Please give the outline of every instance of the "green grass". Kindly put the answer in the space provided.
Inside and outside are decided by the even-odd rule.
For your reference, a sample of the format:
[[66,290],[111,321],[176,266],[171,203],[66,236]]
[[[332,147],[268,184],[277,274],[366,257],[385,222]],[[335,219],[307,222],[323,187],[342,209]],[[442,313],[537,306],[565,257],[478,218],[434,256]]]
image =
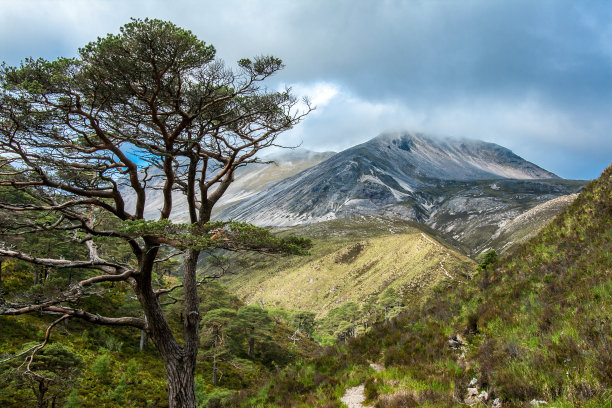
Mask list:
[[[475,271],[475,263],[454,251],[447,249],[411,224],[390,221],[386,224],[375,220],[337,220],[294,231],[302,235],[313,237],[314,245],[310,256],[258,260],[238,274],[232,275],[224,280],[228,289],[249,303],[256,303],[271,307],[278,307],[289,310],[308,310],[316,313],[318,318],[324,317],[332,309],[349,302],[363,303],[370,297],[381,294],[389,288],[396,290],[404,301],[420,303],[432,287],[443,281],[462,282]],[[445,274],[441,262],[451,278]]]
[[[338,406],[340,387],[348,388],[352,372],[361,366],[367,395],[371,404],[379,407],[440,406],[461,406],[471,379],[476,377],[478,389],[488,391],[491,398],[500,398],[506,407],[525,407],[533,399],[544,400],[554,407],[612,407],[612,261],[612,166],[599,179],[591,182],[574,202],[535,237],[498,262],[488,274],[481,273],[471,282],[459,285],[435,285],[424,302],[408,305],[403,313],[386,324],[377,325],[364,335],[328,349],[322,356],[305,364],[319,374],[315,390],[303,389],[296,394],[290,381],[277,376],[269,380],[268,387],[274,390],[274,397],[259,399],[260,406],[301,406],[296,401],[317,401],[312,406]],[[465,345],[462,350],[449,348],[450,336],[460,336]],[[381,372],[365,371],[371,362],[383,363],[386,368]],[[298,377],[302,366],[290,368]]]
[[[153,344],[140,353],[139,348],[140,331],[129,328],[117,328],[91,325],[78,320],[71,320],[54,328],[50,343],[42,352],[55,345],[62,344],[82,363],[76,376],[52,387],[50,392],[57,393],[56,406],[62,406],[66,401],[77,407],[162,407],[167,406],[167,388],[165,370],[160,357]],[[229,349],[217,366],[222,374],[219,385],[213,386],[211,382],[212,361],[208,353],[210,345],[202,339],[196,371],[197,395],[201,407],[229,403],[240,390],[254,387],[275,371],[294,361],[317,354],[321,348],[301,334],[295,345],[291,339],[295,329],[287,326],[284,322],[272,320],[267,332],[256,341],[254,359],[249,358],[244,332],[235,330],[225,334],[224,339]],[[33,314],[15,317],[0,316],[0,361],[42,341],[45,330],[54,317]],[[27,377],[22,377],[24,356],[0,363],[0,407],[35,406],[35,396],[27,382]],[[213,282],[200,289],[202,314],[217,307],[236,309],[237,313],[245,304]],[[115,295],[104,299],[94,296],[84,300],[110,313],[128,307],[124,298],[124,289],[120,284],[106,288]],[[168,306],[166,311],[171,325],[178,332],[182,324],[180,317],[181,304]],[[203,322],[202,337],[206,334],[207,328]],[[177,290],[176,297],[181,299],[181,293]]]

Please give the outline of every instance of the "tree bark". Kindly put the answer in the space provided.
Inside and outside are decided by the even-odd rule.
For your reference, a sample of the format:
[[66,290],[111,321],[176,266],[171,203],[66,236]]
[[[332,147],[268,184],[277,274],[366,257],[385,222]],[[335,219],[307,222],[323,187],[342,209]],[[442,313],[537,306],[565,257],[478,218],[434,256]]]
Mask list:
[[44,383],[43,381],[39,381],[38,388],[37,399],[38,407],[41,408],[46,408],[47,404],[44,397],[47,390],[47,388]]
[[213,385],[217,385],[217,380],[218,382],[217,375],[217,358],[215,354],[213,357],[212,376],[212,383]]
[[[146,330],[142,329],[141,332],[139,346],[139,351],[141,352],[146,348],[148,347],[149,336]],[[145,324],[146,322],[146,314],[144,318],[145,320]]]
[[[199,252],[190,250],[186,254],[184,262],[184,285],[185,307],[184,332],[184,347],[180,346],[173,334],[165,317],[160,303],[151,285],[151,273],[140,273],[136,279],[136,290],[144,311],[149,335],[160,354],[165,366],[168,385],[168,402],[170,408],[195,408],[195,382],[194,378],[198,345],[199,306],[197,292],[197,283],[195,273]],[[154,248],[149,248],[147,257],[140,266],[141,271],[150,271],[157,252]]]
[[195,395],[195,381],[194,377],[195,361],[188,358],[184,355],[176,356],[171,356],[171,358],[164,358],[164,362],[166,367],[166,371],[168,387],[168,400],[170,408],[196,408]]
[[254,329],[255,328],[251,328],[251,335],[248,340],[248,354],[251,359],[254,359],[254,349],[255,339],[253,335]]
[[159,351],[165,366],[168,385],[168,400],[170,408],[195,408],[195,374],[196,360],[199,344],[198,331],[200,319],[197,289],[196,270],[199,251],[188,250],[185,256],[183,267],[184,271],[183,285],[185,301],[183,337],[185,346],[180,346],[174,337],[164,316],[159,302],[153,290],[146,291],[152,287],[144,282],[143,291],[139,296],[141,303],[146,304],[144,308],[151,338]]
[[148,345],[148,335],[145,330],[141,330],[141,333],[139,347],[139,351],[142,352]]

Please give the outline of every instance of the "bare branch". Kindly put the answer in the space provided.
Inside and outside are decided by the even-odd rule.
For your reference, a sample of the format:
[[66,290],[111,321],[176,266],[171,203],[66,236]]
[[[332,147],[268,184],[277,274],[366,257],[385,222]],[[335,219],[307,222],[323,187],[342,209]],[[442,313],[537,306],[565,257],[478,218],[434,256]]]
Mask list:
[[41,377],[40,375],[35,373],[31,371],[31,365],[35,355],[39,351],[47,344],[50,338],[51,332],[54,326],[63,321],[71,317],[69,316],[71,315],[65,314],[50,324],[47,328],[45,334],[44,341],[40,344],[34,348],[27,360],[26,373],[30,373],[37,377]]
[[107,261],[103,261],[99,259],[86,261],[76,261],[60,259],[44,258],[35,257],[21,252],[0,248],[0,255],[23,260],[32,263],[57,268],[78,268],[95,269],[111,273],[119,271],[124,269],[124,266],[113,263]]
[[46,312],[59,313],[67,314],[71,317],[75,317],[89,322],[103,325],[118,326],[131,326],[143,330],[147,330],[147,325],[144,319],[132,317],[119,317],[115,318],[102,316],[98,314],[95,314],[78,309],[74,309],[63,306],[50,306],[42,310]]

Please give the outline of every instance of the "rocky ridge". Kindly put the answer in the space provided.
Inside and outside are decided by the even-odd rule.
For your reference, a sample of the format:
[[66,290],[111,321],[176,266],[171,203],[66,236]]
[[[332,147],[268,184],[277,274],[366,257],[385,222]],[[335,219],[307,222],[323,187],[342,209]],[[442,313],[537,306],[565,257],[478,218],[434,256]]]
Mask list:
[[474,253],[482,251],[490,237],[511,220],[537,205],[558,197],[576,192],[584,183],[564,180],[496,144],[464,139],[438,139],[421,134],[405,133],[383,134],[367,142],[336,154],[326,160],[295,175],[272,185],[237,204],[228,206],[216,214],[218,218],[242,220],[265,226],[281,227],[312,223],[361,215],[377,215],[419,221],[445,233],[450,237],[466,245]]

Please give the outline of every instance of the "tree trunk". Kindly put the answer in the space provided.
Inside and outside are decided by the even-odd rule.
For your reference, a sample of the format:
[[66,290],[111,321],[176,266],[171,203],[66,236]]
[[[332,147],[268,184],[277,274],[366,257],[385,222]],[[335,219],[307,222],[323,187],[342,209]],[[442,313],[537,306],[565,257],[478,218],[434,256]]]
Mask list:
[[198,331],[200,319],[199,308],[199,299],[197,293],[196,269],[199,251],[188,250],[185,257],[183,266],[184,272],[183,284],[185,301],[184,320],[184,346],[181,351],[180,355],[169,355],[167,359],[162,355],[166,368],[168,386],[169,408],[195,408],[195,381],[194,377],[199,343]]
[[166,371],[168,387],[168,396],[169,408],[196,408],[195,397],[195,381],[194,377],[195,361],[192,361],[184,355],[179,358],[172,358],[171,361],[164,360]]
[[158,320],[152,319],[149,314],[148,322],[151,332],[151,339],[160,353],[165,366],[168,388],[168,404],[169,408],[195,408],[195,382],[194,375],[196,362],[194,358],[186,354],[184,348],[181,348],[172,335],[165,321],[162,326]]
[[[254,359],[254,349],[255,339],[252,334],[248,340],[248,354],[251,359]],[[253,328],[252,331],[254,330]]]
[[142,352],[148,345],[148,335],[145,330],[141,330],[141,333],[139,347],[140,352]]
[[[148,348],[148,342],[149,338],[148,334],[146,330],[141,330],[139,346],[139,351],[142,352],[147,346]],[[144,318],[145,320],[146,323],[146,314]]]
[[[161,305],[152,288],[150,273],[141,273],[136,277],[138,298],[145,312],[148,331],[149,335],[159,352],[165,365],[168,387],[168,402],[169,408],[195,408],[195,381],[194,377],[198,347],[198,327],[200,319],[197,291],[197,283],[195,273],[199,252],[190,250],[186,254],[184,262],[184,287],[185,307],[184,330],[183,334],[184,342],[183,347],[177,342],[164,315]],[[142,261],[141,271],[151,271],[156,254],[155,249],[148,249],[148,259]]]
[[217,358],[215,354],[213,357],[212,376],[212,384],[216,386],[217,384],[218,379],[217,378]]
[[38,388],[37,399],[38,407],[41,408],[46,408],[47,404],[44,397],[47,390],[47,388],[44,383],[43,381],[39,381]]

